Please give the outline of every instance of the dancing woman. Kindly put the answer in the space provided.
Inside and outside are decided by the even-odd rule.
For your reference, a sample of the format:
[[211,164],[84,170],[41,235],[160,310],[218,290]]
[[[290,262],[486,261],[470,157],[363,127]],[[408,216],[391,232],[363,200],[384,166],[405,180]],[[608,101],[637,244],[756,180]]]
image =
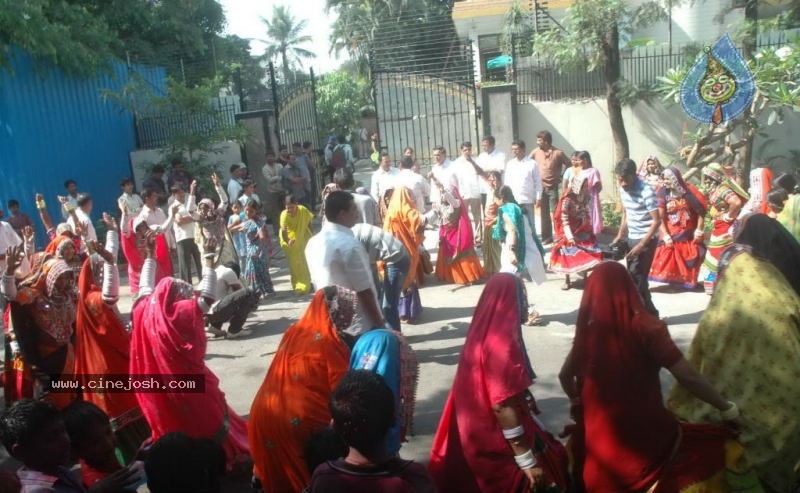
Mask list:
[[713,221],[713,229],[703,264],[701,274],[706,292],[709,295],[713,293],[719,259],[725,249],[733,243],[731,228],[735,220],[739,217],[741,209],[749,199],[749,195],[727,175],[720,163],[712,163],[703,168],[703,181],[708,191],[710,205],[714,214]]
[[[416,207],[414,196],[406,187],[401,186],[395,189],[384,219],[384,230],[402,242],[405,247],[409,260],[409,265],[406,277],[401,288],[398,309],[400,320],[408,322],[417,320],[422,311],[422,307],[419,290],[423,274],[420,261],[420,248],[424,239],[423,233],[425,222],[424,218]],[[388,265],[384,267],[388,270],[392,266]],[[385,272],[384,276],[388,277],[389,273]],[[391,302],[387,300],[390,306]]]
[[656,249],[652,266],[649,275],[649,280],[677,285],[693,290],[697,285],[700,267],[705,253],[703,224],[707,206],[705,198],[693,185],[685,183],[678,168],[670,167],[663,171],[663,185],[656,194],[659,212],[661,216],[661,239]]
[[482,277],[483,271],[480,262],[474,249],[474,241],[471,224],[467,208],[456,187],[452,185],[447,189],[430,175],[439,189],[442,198],[438,213],[440,217],[439,246],[435,271],[436,277],[445,282],[470,285]]
[[297,198],[290,194],[285,197],[285,210],[280,213],[280,233],[279,238],[280,244],[285,252],[289,267],[292,286],[296,295],[305,295],[311,290],[311,279],[305,255],[305,248],[313,233],[311,229],[311,223],[313,219],[313,215],[305,206],[298,204]]

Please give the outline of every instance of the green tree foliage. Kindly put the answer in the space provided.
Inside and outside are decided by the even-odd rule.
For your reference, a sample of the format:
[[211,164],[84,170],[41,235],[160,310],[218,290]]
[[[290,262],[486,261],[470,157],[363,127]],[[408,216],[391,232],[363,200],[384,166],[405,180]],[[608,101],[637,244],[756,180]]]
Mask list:
[[[756,81],[757,93],[748,113],[719,126],[699,124],[694,132],[685,132],[690,142],[678,152],[689,168],[700,168],[712,162],[736,162],[743,181],[747,179],[751,163],[745,152],[757,136],[768,137],[758,119],[766,115],[766,125],[770,126],[782,123],[786,112],[800,112],[800,37],[796,37],[779,47],[765,47],[757,50],[748,63]],[[679,104],[681,82],[692,64],[688,63],[684,66],[671,69],[665,76],[659,78],[659,89],[665,101],[671,104]]]
[[349,135],[359,127],[362,110],[371,103],[369,82],[363,77],[355,76],[346,70],[340,70],[325,75],[316,84],[318,125],[320,132],[324,135]]
[[284,82],[290,82],[293,67],[302,67],[304,60],[314,58],[316,54],[300,46],[312,41],[312,37],[304,33],[307,27],[307,19],[297,20],[291,13],[289,9],[283,6],[274,6],[271,19],[262,18],[268,39],[263,41],[268,45],[263,57],[267,60],[280,59]]
[[39,67],[56,66],[71,75],[87,76],[104,67],[113,59],[125,60],[129,55],[134,62],[165,66],[171,74],[181,74],[190,82],[213,76],[214,69],[212,41],[225,25],[224,12],[218,0],[0,0],[0,46],[0,67],[8,68],[13,46],[31,54]]
[[240,96],[243,106],[253,100],[263,100],[272,97],[265,83],[268,77],[267,70],[259,58],[251,55],[249,41],[234,35],[215,39],[215,50],[217,62],[217,74],[233,94]]
[[620,45],[629,39],[634,29],[642,28],[666,17],[666,12],[656,1],[648,0],[633,8],[624,0],[577,0],[567,11],[563,24],[565,30],[556,29],[533,36],[533,51],[553,62],[563,71],[575,70],[602,71],[606,88],[606,99],[610,124],[615,146],[615,159],[629,158],[629,144],[622,114],[622,96],[626,89],[626,83],[621,74],[621,60]]

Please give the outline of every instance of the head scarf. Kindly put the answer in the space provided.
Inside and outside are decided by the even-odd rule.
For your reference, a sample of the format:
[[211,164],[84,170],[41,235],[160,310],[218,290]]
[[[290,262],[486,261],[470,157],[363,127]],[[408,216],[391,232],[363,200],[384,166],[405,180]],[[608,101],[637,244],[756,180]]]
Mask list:
[[66,246],[71,245],[75,248],[75,259],[73,259],[73,263],[83,264],[78,258],[80,250],[80,239],[70,231],[68,230],[59,234],[49,243],[45,249],[45,252],[51,255],[54,255],[59,258],[63,259],[63,250]]
[[67,273],[72,274],[72,269],[65,261],[58,259],[50,261],[46,264],[45,269],[47,271],[46,280],[46,288],[48,297],[51,299],[69,295],[69,291],[65,292],[58,292],[56,284],[59,279],[60,278]]
[[733,256],[743,250],[749,251],[757,257],[770,263],[780,271],[799,295],[800,293],[800,243],[777,221],[763,214],[751,214],[741,219],[734,241],[736,246],[745,247],[737,249],[733,247],[725,251],[720,261],[721,267],[720,278],[724,273],[725,268],[733,260]]
[[582,404],[582,415],[577,421],[579,445],[576,449],[577,461],[583,461],[583,477],[587,491],[638,491],[646,489],[658,478],[677,437],[679,426],[677,420],[664,408],[658,371],[675,363],[683,356],[671,340],[665,324],[646,310],[631,276],[621,264],[614,262],[603,262],[588,276],[580,306],[571,358],[573,362]]
[[[520,296],[521,282],[514,274],[501,273],[493,275],[487,283],[479,300],[462,349],[457,371],[432,447],[429,469],[440,491],[514,491],[522,473],[517,466],[493,411],[493,407],[527,391],[535,378],[522,337]],[[523,413],[525,428],[529,430],[534,427],[530,414]]]
[[644,159],[640,165],[638,172],[639,176],[643,178],[650,174],[647,168],[647,164],[650,160],[654,161],[657,169],[654,174],[660,174],[664,169],[663,165],[661,164],[659,159],[654,155],[649,155]]
[[721,164],[714,162],[703,168],[702,173],[704,177],[708,177],[719,185],[725,185],[738,195],[745,201],[749,199],[749,194],[740,187],[725,171]]
[[660,188],[657,192],[657,198],[665,203],[671,193],[675,196],[684,198],[691,210],[701,217],[705,216],[707,208],[705,199],[695,187],[685,182],[679,169],[675,167],[669,167],[663,170],[663,175],[666,186]]
[[401,186],[396,189],[392,197],[384,219],[384,230],[402,242],[405,247],[410,260],[408,272],[402,288],[405,291],[417,278],[417,272],[420,259],[419,248],[424,238],[421,232],[422,218],[419,212],[414,206],[414,197],[406,187]]
[[343,332],[352,325],[352,321],[355,313],[356,301],[356,292],[350,289],[338,285],[324,288],[326,304],[329,316],[335,328],[339,332]]

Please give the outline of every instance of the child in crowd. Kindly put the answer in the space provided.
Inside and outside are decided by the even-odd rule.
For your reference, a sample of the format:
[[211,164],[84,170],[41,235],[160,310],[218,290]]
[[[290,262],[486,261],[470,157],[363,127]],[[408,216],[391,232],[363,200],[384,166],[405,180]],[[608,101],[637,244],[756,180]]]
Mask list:
[[[75,401],[61,412],[71,444],[73,455],[80,461],[81,469],[81,480],[84,486],[90,488],[115,474],[126,469],[120,464],[116,452],[116,439],[111,427],[108,415],[101,409],[93,403],[85,401]],[[123,488],[119,491],[136,491],[137,483],[144,484],[141,462],[130,465],[130,470],[136,473],[127,489]]]
[[325,462],[314,471],[308,491],[312,493],[321,493],[347,491],[353,493],[381,491],[387,493],[435,492],[433,482],[426,469],[421,465],[409,460],[403,460],[397,456],[385,456],[384,437],[395,420],[394,397],[391,390],[378,374],[365,370],[349,371],[334,389],[329,405],[335,430],[350,448],[346,458]]
[[234,247],[239,260],[240,272],[244,271],[246,263],[246,242],[245,233],[237,228],[238,229],[231,229],[243,223],[244,218],[242,204],[235,200],[231,205],[231,210],[232,214],[229,216],[227,226],[230,232],[233,244]]
[[770,210],[768,216],[775,219],[783,210],[786,202],[787,202],[789,197],[786,191],[781,188],[774,188],[767,193],[766,200]]
[[147,483],[150,493],[222,493],[221,480],[226,468],[225,452],[218,443],[210,439],[195,439],[177,431],[162,436],[153,446],[148,453],[145,462],[145,469],[147,477]]
[[0,418],[0,440],[12,456],[24,464],[17,473],[24,493],[118,493],[128,491],[135,491],[126,488],[136,483],[138,473],[134,470],[123,469],[98,482],[87,490],[81,483],[76,474],[67,467],[70,461],[71,442],[63,419],[55,407],[48,403],[31,399],[21,399],[6,409]]

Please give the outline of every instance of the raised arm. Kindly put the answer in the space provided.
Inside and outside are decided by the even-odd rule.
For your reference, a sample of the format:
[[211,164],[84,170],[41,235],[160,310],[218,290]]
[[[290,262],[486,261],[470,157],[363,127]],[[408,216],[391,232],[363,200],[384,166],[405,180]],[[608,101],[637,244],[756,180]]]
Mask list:
[[211,179],[217,193],[219,200],[219,204],[217,208],[217,213],[223,214],[227,211],[228,203],[228,196],[221,184],[218,175],[212,172]]
[[52,220],[47,210],[45,201],[43,195],[39,193],[35,194],[35,199],[36,207],[38,211],[40,219],[44,226],[48,235],[55,232],[55,229],[53,225]]

